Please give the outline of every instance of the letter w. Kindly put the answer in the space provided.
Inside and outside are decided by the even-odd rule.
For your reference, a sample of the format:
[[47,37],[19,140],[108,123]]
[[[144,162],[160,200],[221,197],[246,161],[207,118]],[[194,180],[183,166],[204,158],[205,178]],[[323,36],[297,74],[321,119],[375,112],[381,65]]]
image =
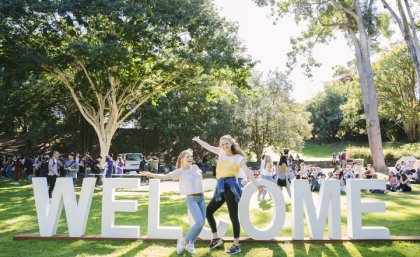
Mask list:
[[43,237],[49,237],[56,234],[59,221],[64,204],[68,228],[70,237],[79,237],[84,235],[86,227],[95,186],[96,178],[84,178],[78,205],[77,202],[74,188],[72,178],[57,178],[56,184],[52,195],[51,204],[49,200],[47,181],[45,177],[40,177],[38,178],[33,178],[33,185],[40,235]]

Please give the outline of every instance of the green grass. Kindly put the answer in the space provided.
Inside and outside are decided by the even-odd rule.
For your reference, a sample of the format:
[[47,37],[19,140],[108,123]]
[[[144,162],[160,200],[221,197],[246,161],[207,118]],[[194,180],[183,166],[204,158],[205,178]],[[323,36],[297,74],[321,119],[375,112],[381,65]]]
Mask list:
[[[13,236],[23,233],[38,233],[38,227],[32,187],[27,185],[17,186],[11,185],[9,180],[0,180],[0,256],[90,256],[178,256],[175,251],[175,242],[163,242],[159,241],[151,242],[134,241],[130,242],[114,241],[22,241],[13,241]],[[307,243],[269,243],[265,244],[257,243],[243,243],[241,256],[338,256],[342,257],[359,256],[420,256],[420,243],[402,242],[381,242],[359,243],[344,242],[346,243],[313,244]],[[386,195],[364,195],[364,197],[386,203],[386,213],[371,213],[363,215],[363,226],[385,226],[389,228],[392,235],[420,236],[420,216],[417,211],[420,204],[420,185],[414,185],[414,192],[408,193],[394,193]],[[182,226],[185,233],[189,226],[185,204],[182,199],[175,193],[165,193],[161,199],[161,225],[171,225]],[[147,193],[143,192],[138,196],[120,196],[119,199],[136,199],[140,203],[137,213],[117,213],[116,224],[123,225],[141,225],[141,235],[147,235]],[[101,212],[101,191],[95,191],[86,232],[88,234],[100,234]],[[258,228],[269,224],[272,216],[272,200],[259,204],[258,208],[250,209],[254,223]],[[225,251],[231,244],[226,242],[223,249],[209,250],[206,243],[201,242],[196,244],[197,252],[196,256],[226,256]],[[285,226],[279,236],[291,237],[291,206],[287,203],[287,214]],[[65,222],[65,215],[63,211],[58,230],[58,234],[67,233],[67,226]],[[345,203],[343,202],[342,211],[342,233],[346,236],[346,218]],[[228,220],[227,210],[224,205],[217,213],[217,217]],[[232,236],[231,227],[226,236]],[[308,235],[306,227],[304,235]],[[247,235],[242,231],[242,237]],[[185,253],[181,256],[190,256]],[[75,189],[79,192],[80,188]]]
[[[370,151],[367,143],[345,143],[323,144],[306,143],[303,148],[301,152],[303,158],[331,158],[334,151],[337,155],[346,147],[349,157],[352,158],[352,153],[357,158],[364,158],[365,154],[370,156]],[[420,143],[400,143],[397,142],[393,143],[384,143],[384,153],[386,158],[395,160],[405,155],[413,155],[420,159]]]
[[303,154],[302,158],[331,158],[334,151],[337,154],[345,148],[346,148],[350,145],[348,144],[342,143],[338,143],[336,144],[328,144],[324,145],[314,144],[305,144],[302,150],[302,154]]

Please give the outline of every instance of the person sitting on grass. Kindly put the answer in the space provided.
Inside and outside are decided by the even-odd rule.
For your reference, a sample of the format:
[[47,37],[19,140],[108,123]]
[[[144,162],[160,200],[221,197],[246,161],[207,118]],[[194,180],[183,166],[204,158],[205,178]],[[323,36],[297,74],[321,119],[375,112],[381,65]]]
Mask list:
[[401,177],[399,184],[396,188],[399,191],[408,192],[412,191],[411,183],[406,174],[402,172]]
[[166,180],[166,179],[179,178],[179,185],[180,195],[186,195],[186,205],[194,220],[194,224],[192,224],[185,237],[178,239],[177,246],[177,253],[180,254],[186,249],[191,255],[195,253],[194,245],[205,223],[206,211],[206,207],[202,182],[202,172],[197,165],[193,165],[193,151],[189,149],[181,152],[177,160],[176,169],[168,174],[157,174],[146,171],[141,171],[140,175]]
[[387,185],[386,186],[387,190],[393,192],[395,192],[398,185],[398,180],[394,173],[393,172],[389,172],[388,181]]
[[375,174],[375,170],[371,164],[368,164],[366,170],[365,174],[364,174],[366,179],[372,179],[374,174]]
[[[387,193],[387,190],[379,189],[370,189],[370,191],[369,189],[370,193],[375,194],[382,194]],[[378,175],[376,174],[375,173],[372,177],[372,179],[378,179]]]

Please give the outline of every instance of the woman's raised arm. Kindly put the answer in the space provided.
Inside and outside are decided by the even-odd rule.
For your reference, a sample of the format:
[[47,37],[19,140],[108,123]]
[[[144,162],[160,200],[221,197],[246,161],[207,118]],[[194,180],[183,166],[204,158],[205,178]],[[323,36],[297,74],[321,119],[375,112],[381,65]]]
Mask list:
[[220,150],[222,150],[218,147],[215,147],[210,145],[202,140],[197,136],[192,139],[192,140],[196,142],[202,146],[202,147],[211,152],[217,155],[218,155]]

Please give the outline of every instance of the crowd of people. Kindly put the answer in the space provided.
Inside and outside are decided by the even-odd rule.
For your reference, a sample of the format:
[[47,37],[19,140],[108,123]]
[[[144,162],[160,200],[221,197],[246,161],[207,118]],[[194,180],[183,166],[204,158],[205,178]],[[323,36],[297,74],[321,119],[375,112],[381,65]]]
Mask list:
[[[145,157],[141,156],[139,168],[135,173],[143,178],[151,177],[163,179],[179,178],[180,194],[186,195],[186,205],[194,220],[185,237],[179,239],[177,245],[177,252],[181,253],[185,250],[191,253],[195,253],[194,244],[204,225],[206,218],[210,226],[213,237],[210,243],[210,248],[214,249],[223,244],[223,240],[219,237],[214,217],[214,213],[226,202],[233,227],[234,242],[227,252],[229,254],[235,254],[241,251],[239,244],[240,232],[240,226],[238,218],[238,204],[240,200],[243,186],[247,183],[253,183],[258,189],[258,201],[265,201],[267,192],[257,179],[259,178],[272,181],[280,187],[285,187],[290,196],[290,184],[293,179],[307,180],[312,191],[320,190],[321,181],[325,179],[340,180],[341,189],[344,193],[347,179],[377,179],[378,175],[372,165],[368,164],[365,169],[360,163],[348,164],[345,149],[340,154],[338,165],[331,171],[323,170],[315,164],[309,165],[297,155],[294,159],[288,149],[284,149],[279,161],[275,162],[271,156],[267,154],[262,156],[259,168],[255,167],[251,170],[246,164],[245,155],[233,138],[229,134],[220,138],[219,147],[211,146],[198,137],[192,138],[195,142],[208,151],[216,155],[210,161],[206,155],[201,158],[194,159],[192,150],[184,150],[178,157],[175,170],[165,174],[158,174],[158,161],[157,157],[151,158],[150,167]],[[69,177],[76,181],[79,173],[87,177],[91,174],[110,178],[114,174],[124,174],[125,163],[120,154],[114,159],[112,155],[106,156],[103,162],[101,155],[94,159],[87,153],[83,156],[77,154],[60,155],[57,151],[53,151],[51,155],[47,154],[33,157],[11,157],[3,156],[0,160],[0,173],[2,177],[12,179],[16,184],[21,179],[26,179],[27,183],[31,182],[32,177],[47,177],[48,191],[51,199],[57,177]],[[412,191],[411,183],[420,183],[420,169],[415,170],[408,164],[403,162],[397,164],[394,171],[389,172],[386,190],[371,190],[370,193],[383,193],[399,191]],[[212,170],[217,182],[213,197],[206,207],[202,183],[203,173],[208,170]]]
[[[73,178],[75,184],[81,176],[83,178],[88,176],[96,177],[99,185],[102,177],[110,178],[114,174],[124,174],[125,163],[119,154],[114,160],[113,155],[105,156],[104,161],[100,155],[93,159],[88,152],[83,155],[77,153],[61,154],[57,151],[54,151],[50,154],[46,154],[32,157],[28,156],[11,156],[3,155],[0,159],[0,177],[12,180],[15,185],[20,185],[19,181],[29,184],[33,177],[46,177],[48,182],[50,198],[55,185],[56,177],[68,177]],[[158,162],[157,158],[153,157],[149,164],[143,156],[139,166],[139,171],[151,170],[157,173]]]
[[[293,179],[302,179],[307,180],[312,191],[320,191],[321,180],[328,179],[340,180],[341,191],[345,192],[347,179],[378,179],[378,174],[370,163],[364,168],[361,163],[357,162],[350,164],[348,163],[345,149],[340,153],[339,162],[334,162],[336,165],[333,170],[322,169],[315,164],[308,164],[300,160],[296,160],[289,154],[289,150],[285,149],[278,162],[274,163],[270,155],[263,155],[261,161],[260,169],[254,168],[254,177],[269,180],[275,182],[281,187],[286,187],[290,196],[290,184]],[[387,180],[386,190],[370,190],[371,193],[384,193],[400,191],[403,192],[412,191],[411,184],[420,183],[420,169],[414,169],[407,163],[402,162],[397,164],[394,170],[390,170]],[[265,201],[266,191],[258,195],[258,201]],[[242,186],[248,182],[239,175],[238,180],[240,180]]]

